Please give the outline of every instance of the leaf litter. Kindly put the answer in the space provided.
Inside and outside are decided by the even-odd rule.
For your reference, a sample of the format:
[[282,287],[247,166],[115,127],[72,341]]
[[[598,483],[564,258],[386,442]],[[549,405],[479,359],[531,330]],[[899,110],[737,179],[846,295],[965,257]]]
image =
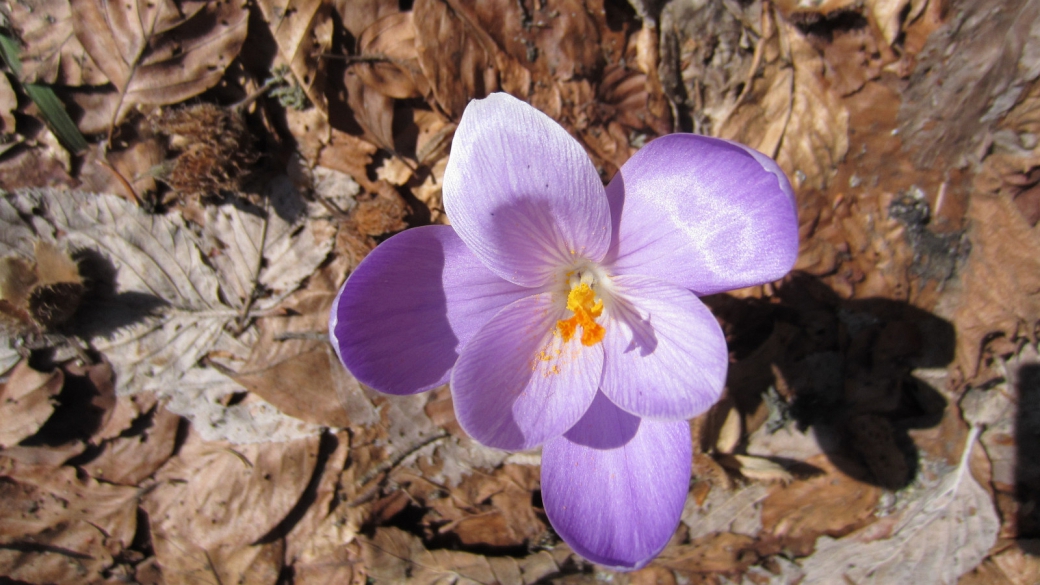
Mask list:
[[[974,0],[839,0],[822,3],[574,0],[468,3],[449,0],[259,3],[188,0],[113,5],[86,0],[11,1],[2,6],[2,41],[19,45],[23,68],[0,78],[0,299],[4,340],[0,347],[0,527],[0,575],[22,582],[257,583],[782,583],[837,582],[1034,583],[1040,476],[1035,465],[1039,306],[1036,302],[1040,212],[1040,95],[1033,0],[997,7]],[[691,422],[695,445],[694,475],[681,525],[661,556],[641,572],[617,574],[581,561],[553,533],[539,499],[538,453],[505,454],[476,445],[459,429],[447,386],[424,396],[389,398],[366,389],[341,367],[326,338],[327,310],[347,274],[385,237],[408,227],[446,221],[439,191],[454,129],[468,100],[507,90],[542,109],[583,142],[605,181],[646,141],[670,131],[694,131],[743,141],[775,157],[796,187],[802,245],[796,273],[780,282],[706,299],[722,323],[733,354],[727,396],[713,411]],[[52,86],[79,130],[95,144],[88,155],[71,155],[44,125],[23,86]]]

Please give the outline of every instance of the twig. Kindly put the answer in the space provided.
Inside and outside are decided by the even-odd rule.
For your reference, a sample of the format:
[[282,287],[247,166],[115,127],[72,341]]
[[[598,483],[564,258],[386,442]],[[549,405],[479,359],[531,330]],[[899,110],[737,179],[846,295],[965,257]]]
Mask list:
[[277,341],[300,340],[304,340],[328,342],[329,338],[327,334],[322,332],[283,332],[273,336],[273,340]]

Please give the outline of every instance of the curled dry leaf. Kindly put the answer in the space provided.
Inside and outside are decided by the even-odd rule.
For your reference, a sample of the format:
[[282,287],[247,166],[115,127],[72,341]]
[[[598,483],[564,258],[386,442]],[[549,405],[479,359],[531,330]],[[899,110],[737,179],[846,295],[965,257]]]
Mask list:
[[504,52],[482,27],[468,5],[440,0],[418,0],[413,7],[419,63],[429,82],[437,105],[452,119],[458,120],[469,100],[482,97],[499,90],[516,95],[526,95],[531,81],[531,73],[511,56]]
[[4,421],[0,431],[0,447],[9,447],[36,433],[54,411],[54,399],[61,390],[64,383],[63,370],[57,369],[50,373],[38,372],[22,360],[14,369],[7,380],[0,388],[0,420]]
[[279,61],[288,65],[297,82],[304,91],[310,101],[321,114],[328,116],[328,103],[324,93],[326,78],[325,60],[320,56],[329,50],[332,40],[332,21],[329,17],[331,4],[318,0],[290,0],[286,3],[279,0],[259,0],[257,4],[265,21],[270,29],[278,48]]
[[923,490],[900,512],[837,540],[825,536],[817,541],[816,552],[802,563],[806,575],[804,585],[827,584],[846,579],[862,585],[897,583],[919,583],[923,585],[954,585],[962,575],[976,566],[986,557],[997,538],[1000,522],[989,494],[972,476],[967,463],[980,428],[974,426],[969,434],[961,460],[956,469],[948,474],[931,489]]
[[17,25],[25,47],[20,56],[22,64],[22,81],[26,83],[38,83],[77,86],[89,85],[96,86],[104,85],[109,80],[92,60],[75,34],[70,0],[42,0],[31,3],[16,2],[9,4],[11,21]]
[[[0,134],[5,135],[13,134],[16,129],[16,122],[14,117],[14,113],[18,106],[17,97],[11,84],[6,75],[0,75],[0,125]],[[4,145],[0,144],[0,155],[5,150]]]
[[[773,156],[797,186],[805,185],[823,189],[848,150],[848,112],[838,96],[823,80],[824,62],[816,50],[795,27],[777,19],[775,36],[768,42],[777,44],[773,50],[774,60],[765,63],[761,78],[755,79],[748,94],[717,130],[718,136],[747,144],[768,155]],[[788,47],[791,66],[787,65],[781,55],[782,47]]]
[[210,88],[223,77],[225,68],[236,58],[246,37],[248,12],[243,1],[209,2],[188,0],[179,4],[173,0],[113,2],[101,0],[71,0],[73,23],[78,39],[92,59],[115,87],[121,98],[110,116],[114,126],[130,109],[139,104],[163,105],[181,102]]

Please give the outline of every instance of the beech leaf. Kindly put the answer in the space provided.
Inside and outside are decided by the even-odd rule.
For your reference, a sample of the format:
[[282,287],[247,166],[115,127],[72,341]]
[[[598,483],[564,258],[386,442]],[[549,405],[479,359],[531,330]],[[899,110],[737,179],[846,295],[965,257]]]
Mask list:
[[933,487],[923,491],[903,510],[893,517],[884,519],[837,540],[824,536],[817,541],[816,552],[802,563],[806,575],[803,585],[824,584],[846,581],[863,585],[897,583],[912,583],[924,585],[954,585],[964,573],[971,570],[984,560],[997,538],[1000,522],[989,494],[972,476],[969,467],[970,454],[981,427],[972,426],[959,465]]
[[77,38],[93,60],[120,94],[118,104],[110,115],[114,126],[132,108],[137,104],[163,105],[181,102],[211,88],[223,77],[225,69],[237,56],[246,37],[248,16],[245,3],[240,0],[217,2],[158,0],[131,0],[124,2],[110,2],[103,0],[71,0],[73,24]]
[[332,5],[321,0],[259,0],[257,4],[277,44],[280,61],[286,64],[309,99],[322,114],[328,116],[328,103],[324,94],[325,78],[325,60],[320,57],[321,53],[327,51],[332,41],[332,21],[328,16]]
[[[294,289],[325,258],[332,240],[300,217],[294,224],[275,217],[268,246],[241,252],[254,270],[264,263],[276,270],[268,277],[240,277],[243,283],[258,282],[261,287],[240,292],[233,288],[237,273],[225,272],[231,267],[216,262],[216,270],[203,261],[202,248],[212,249],[216,244],[205,245],[179,216],[148,215],[122,198],[110,195],[38,190],[9,195],[0,213],[31,218],[40,234],[63,233],[64,245],[83,256],[88,269],[110,278],[111,282],[97,284],[94,299],[75,319],[76,331],[106,355],[116,372],[117,392],[122,395],[152,391],[169,400],[168,409],[191,419],[208,440],[227,439],[237,443],[289,440],[313,434],[318,428],[286,416],[269,404],[251,400],[228,406],[220,399],[246,390],[204,361],[211,352],[247,357],[253,330],[243,332],[244,340],[232,334],[233,325],[254,315],[239,299],[259,297],[258,290],[272,291],[256,305],[269,308]],[[229,219],[227,226],[240,230],[227,233],[210,226],[209,242],[231,242],[248,250],[240,240],[249,243],[264,222],[258,218]],[[23,240],[14,238],[14,245],[24,246]]]

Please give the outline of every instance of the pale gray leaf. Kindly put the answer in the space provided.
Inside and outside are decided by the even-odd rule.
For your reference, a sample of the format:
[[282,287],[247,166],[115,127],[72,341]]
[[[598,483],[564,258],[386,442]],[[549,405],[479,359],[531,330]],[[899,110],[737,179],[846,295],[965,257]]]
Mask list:
[[878,585],[896,583],[913,583],[919,585],[954,585],[964,573],[973,569],[986,557],[997,538],[1001,523],[989,494],[972,476],[968,466],[971,449],[979,433],[979,427],[975,425],[970,433],[959,466],[931,488],[923,491],[893,518],[880,520],[877,524],[886,523],[885,531],[872,524],[837,540],[824,536],[817,540],[815,553],[801,563],[806,574],[803,585],[851,582],[861,585]]

